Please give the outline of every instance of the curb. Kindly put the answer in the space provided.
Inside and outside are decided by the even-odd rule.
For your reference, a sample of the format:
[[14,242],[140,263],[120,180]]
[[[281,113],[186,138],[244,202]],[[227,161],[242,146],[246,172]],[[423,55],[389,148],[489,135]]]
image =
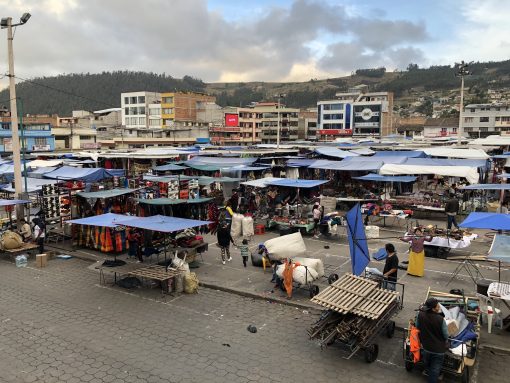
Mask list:
[[250,298],[267,301],[274,303],[277,303],[301,309],[311,311],[320,312],[324,310],[300,303],[282,299],[278,298],[270,297],[259,294],[246,291],[239,290],[227,287],[217,285],[205,282],[199,282],[199,286],[206,288],[213,289],[225,292],[234,294],[245,297]]
[[510,348],[504,347],[488,344],[484,344],[482,343],[478,348],[483,350],[486,349],[488,350],[501,352],[506,354],[510,354]]

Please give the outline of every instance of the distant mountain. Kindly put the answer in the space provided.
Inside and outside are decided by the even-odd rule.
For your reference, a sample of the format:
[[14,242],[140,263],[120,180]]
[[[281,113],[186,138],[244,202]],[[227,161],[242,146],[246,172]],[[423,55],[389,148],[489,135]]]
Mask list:
[[[397,98],[420,92],[442,91],[459,88],[461,82],[455,76],[455,70],[449,66],[434,66],[424,69],[419,68],[416,64],[410,64],[407,71],[389,72],[384,68],[359,69],[346,77],[322,80],[312,79],[306,82],[281,83],[265,82],[233,83],[213,83],[207,84],[188,75],[181,79],[177,79],[165,74],[127,71],[107,72],[96,74],[74,74],[37,78],[22,82],[17,85],[17,94],[23,101],[24,113],[70,115],[72,110],[94,110],[115,107],[120,107],[120,93],[124,92],[145,90],[158,92],[169,91],[192,91],[205,92],[216,96],[218,105],[245,106],[251,102],[277,100],[276,94],[285,94],[284,103],[290,107],[315,107],[318,100],[330,99],[338,92],[346,91],[349,87],[363,83],[369,85],[371,90],[394,91]],[[510,60],[500,62],[474,63],[470,65],[471,76],[466,77],[466,86],[483,90],[510,87]],[[0,91],[0,107],[8,105],[9,96],[8,89]]]

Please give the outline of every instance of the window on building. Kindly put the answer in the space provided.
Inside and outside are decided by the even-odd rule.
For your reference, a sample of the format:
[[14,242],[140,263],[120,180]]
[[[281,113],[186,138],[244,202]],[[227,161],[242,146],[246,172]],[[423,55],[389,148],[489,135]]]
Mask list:
[[479,130],[481,132],[488,132],[488,127],[480,127]]
[[459,128],[455,127],[453,129],[453,133],[457,133],[457,129]]
[[138,114],[141,115],[145,115],[145,107],[138,107]]
[[474,117],[465,117],[464,120],[465,123],[473,123],[474,121]]
[[130,107],[130,113],[128,114],[133,115],[137,115],[138,109],[137,107]]
[[139,117],[138,122],[139,125],[145,126],[146,124],[146,118],[144,117]]
[[506,122],[510,121],[510,116],[502,116],[501,119],[502,122]]
[[125,115],[129,115],[130,113],[129,114],[130,108],[129,107],[125,107]]
[[82,135],[80,137],[81,140],[92,140],[93,138],[92,136]]
[[500,121],[500,117],[495,117],[495,121]]
[[342,120],[343,118],[343,114],[324,114],[323,117],[324,120]]
[[36,146],[46,146],[47,144],[47,138],[39,137],[38,137],[34,139],[34,141]]
[[129,104],[129,97],[124,97],[124,102],[125,104]]
[[480,117],[479,121],[482,122],[489,122],[489,117]]
[[145,96],[138,96],[138,103],[140,104],[144,104],[145,102]]
[[149,126],[161,126],[161,119],[150,119],[149,122]]
[[137,98],[135,95],[134,97],[130,97],[130,104],[136,104],[137,102]]
[[163,108],[162,110],[162,114],[173,114],[174,112],[173,113],[173,108]]
[[323,104],[324,110],[343,110],[343,104],[339,103],[336,103],[332,104]]
[[475,108],[470,108],[470,112],[473,113],[475,113],[476,109],[475,111]]
[[166,103],[171,104],[174,102],[173,99],[173,97],[163,97],[162,99],[162,103]]
[[160,115],[160,113],[161,109],[157,108],[149,108],[149,115],[151,116],[155,116]]

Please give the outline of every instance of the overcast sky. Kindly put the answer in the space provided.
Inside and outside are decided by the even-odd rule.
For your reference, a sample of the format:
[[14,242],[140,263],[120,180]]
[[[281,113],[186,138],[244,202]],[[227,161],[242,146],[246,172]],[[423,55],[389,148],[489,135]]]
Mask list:
[[[26,11],[32,14],[30,21],[16,31],[14,42],[17,76],[24,78],[62,74],[125,70],[138,70],[169,74],[179,78],[187,74],[208,82],[227,81],[306,81],[312,78],[339,77],[359,68],[386,66],[387,70],[403,69],[411,62],[424,66],[453,63],[460,60],[475,61],[504,60],[510,57],[510,1],[484,0],[345,0],[256,0],[0,0],[0,17],[12,16],[15,22]],[[0,31],[0,78],[7,72],[6,30]],[[6,86],[5,78],[0,81],[0,87]]]

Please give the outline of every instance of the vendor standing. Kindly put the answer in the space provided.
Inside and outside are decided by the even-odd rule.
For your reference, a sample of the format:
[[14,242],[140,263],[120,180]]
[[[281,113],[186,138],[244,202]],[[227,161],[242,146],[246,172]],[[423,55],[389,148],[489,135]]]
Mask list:
[[441,308],[437,299],[433,298],[429,298],[421,308],[417,316],[416,325],[420,332],[419,337],[423,350],[422,354],[425,368],[425,372],[428,376],[428,383],[434,383],[438,382],[444,358],[444,355],[447,349],[448,331],[446,322],[444,318],[441,314]]
[[394,245],[389,243],[385,245],[385,248],[387,255],[383,271],[383,275],[385,279],[384,288],[391,290],[395,290],[395,282],[397,281],[399,260],[396,254],[396,251]]
[[430,242],[432,240],[432,236],[424,236],[422,231],[419,227],[414,230],[414,235],[400,238],[402,241],[410,243],[409,258],[407,273],[408,274],[413,276],[422,277],[424,276],[424,261],[425,257],[424,250],[424,241]]
[[457,198],[456,199],[455,194],[450,194],[450,198],[447,202],[445,206],[445,212],[447,216],[447,229],[450,230],[452,225],[453,224],[457,229],[458,225],[456,221],[456,215],[458,214],[459,208],[459,202]]

